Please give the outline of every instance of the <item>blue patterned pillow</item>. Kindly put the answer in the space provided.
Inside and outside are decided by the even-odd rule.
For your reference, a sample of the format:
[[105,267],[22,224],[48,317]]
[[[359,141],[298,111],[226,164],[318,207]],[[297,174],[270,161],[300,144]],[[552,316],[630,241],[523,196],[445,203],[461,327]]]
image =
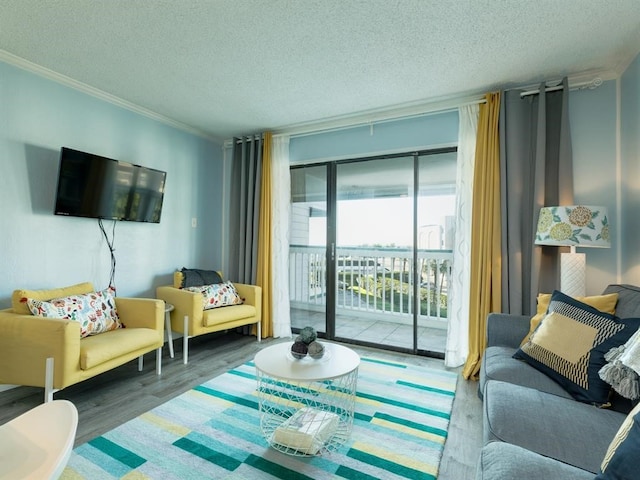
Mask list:
[[546,315],[531,336],[514,355],[514,358],[522,359],[559,383],[577,400],[604,407],[608,404],[611,387],[599,377],[598,371],[607,363],[604,356],[610,349],[625,343],[640,326],[640,319],[620,319],[610,314],[602,312],[584,303],[578,301],[558,291],[554,291]]
[[102,291],[57,298],[46,301],[27,299],[27,305],[32,314],[36,316],[51,318],[67,319],[79,322],[81,326],[81,337],[86,337],[90,335],[94,335],[122,327],[117,313],[113,289],[109,288]]
[[638,460],[640,457],[640,403],[629,413],[610,445],[601,466],[601,473],[595,477],[595,480],[633,480],[638,479],[639,467]]

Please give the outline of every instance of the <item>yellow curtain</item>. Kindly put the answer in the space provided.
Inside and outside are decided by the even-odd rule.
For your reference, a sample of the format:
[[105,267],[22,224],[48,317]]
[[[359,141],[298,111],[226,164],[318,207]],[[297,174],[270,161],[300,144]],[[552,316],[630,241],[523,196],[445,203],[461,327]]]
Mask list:
[[271,213],[272,199],[271,180],[272,176],[271,165],[271,156],[272,132],[266,132],[263,137],[262,170],[261,191],[259,221],[258,252],[257,279],[257,285],[262,288],[262,320],[261,324],[262,332],[262,337],[265,338],[273,336],[273,325],[271,315],[271,287],[272,283],[271,270],[272,272],[271,259],[272,246],[271,239],[271,226],[272,222]]
[[499,137],[498,127],[500,104],[500,92],[486,94],[486,104],[480,105],[476,149],[473,190],[471,253],[470,302],[469,311],[469,354],[462,373],[465,379],[477,378],[480,370],[481,358],[486,346],[486,316],[493,311],[499,311],[501,307],[501,235]]

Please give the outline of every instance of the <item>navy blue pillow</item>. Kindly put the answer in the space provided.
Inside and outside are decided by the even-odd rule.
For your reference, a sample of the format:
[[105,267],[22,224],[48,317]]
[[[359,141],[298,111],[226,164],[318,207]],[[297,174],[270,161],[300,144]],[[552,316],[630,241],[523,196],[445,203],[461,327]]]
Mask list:
[[558,382],[576,400],[600,406],[608,406],[611,386],[601,379],[598,372],[607,363],[604,356],[610,349],[624,344],[640,326],[640,318],[624,319],[600,311],[558,291],[553,291],[547,314],[525,344],[514,354],[514,358],[523,360]]
[[181,272],[183,276],[182,286],[183,288],[188,287],[208,285],[223,283],[223,279],[216,271],[208,270],[192,269],[182,268]]
[[640,471],[640,405],[629,414],[610,445],[602,465],[602,470],[600,474],[595,477],[595,480],[638,480]]

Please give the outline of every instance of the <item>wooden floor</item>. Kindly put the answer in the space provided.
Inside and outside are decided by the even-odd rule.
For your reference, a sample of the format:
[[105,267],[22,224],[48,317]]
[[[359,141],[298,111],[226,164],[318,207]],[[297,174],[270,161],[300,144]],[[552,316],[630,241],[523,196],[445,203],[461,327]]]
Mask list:
[[[175,341],[176,359],[169,358],[168,348],[164,348],[163,369],[161,377],[155,376],[155,353],[146,355],[143,372],[137,372],[137,362],[131,362],[111,371],[56,393],[54,398],[71,400],[79,410],[79,421],[76,439],[76,446],[106,432],[127,421],[216,376],[253,358],[260,348],[281,340],[268,339],[258,344],[253,337],[247,337],[232,333],[193,338],[190,342],[189,365],[182,364],[181,342]],[[448,437],[440,467],[439,480],[459,480],[474,479],[475,467],[481,445],[482,414],[481,403],[476,394],[477,382],[468,382],[460,377],[458,383]],[[0,393],[0,425],[43,402],[43,388],[17,387]],[[361,347],[351,347],[360,354],[384,359],[445,368],[441,360]]]

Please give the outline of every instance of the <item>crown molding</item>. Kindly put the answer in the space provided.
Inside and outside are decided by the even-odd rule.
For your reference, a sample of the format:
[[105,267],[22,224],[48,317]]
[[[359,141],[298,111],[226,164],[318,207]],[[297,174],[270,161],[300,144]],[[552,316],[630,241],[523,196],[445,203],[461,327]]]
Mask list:
[[0,49],[0,60],[8,64],[63,85],[135,113],[157,121],[180,130],[215,141],[220,142],[220,139],[204,131],[170,118],[146,108],[69,77],[15,55],[4,50]]

